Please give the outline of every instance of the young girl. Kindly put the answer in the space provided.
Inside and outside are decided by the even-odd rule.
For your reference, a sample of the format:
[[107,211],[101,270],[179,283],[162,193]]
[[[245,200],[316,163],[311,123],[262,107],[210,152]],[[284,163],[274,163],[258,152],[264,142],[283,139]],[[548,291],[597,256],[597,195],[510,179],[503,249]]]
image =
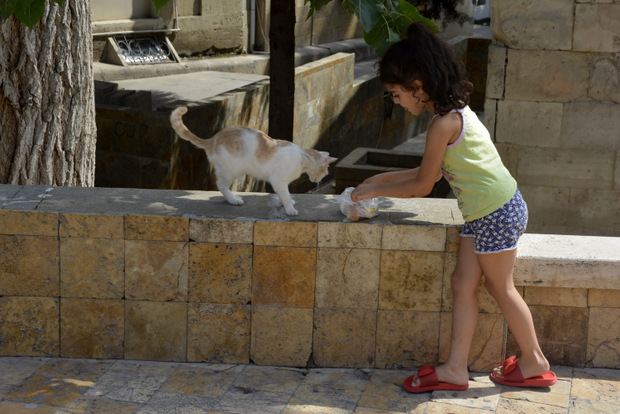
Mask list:
[[405,380],[404,387],[414,393],[436,390],[464,390],[468,388],[468,356],[477,321],[478,307],[476,289],[484,273],[487,289],[498,303],[505,319],[521,350],[520,358],[511,357],[491,373],[491,378],[498,383],[514,386],[543,387],[554,385],[556,378],[538,343],[531,314],[526,304],[514,286],[513,275],[518,239],[525,229],[528,216],[527,207],[519,191],[515,180],[504,166],[486,129],[467,105],[473,87],[464,77],[451,48],[423,24],[414,22],[408,29],[407,38],[391,46],[379,64],[379,76],[397,104],[417,116],[425,110],[433,115],[427,134],[425,152],[420,166],[411,170],[383,173],[367,179],[351,193],[352,201],[381,196],[405,198],[427,196],[442,174],[450,183],[465,221],[461,236],[457,264],[451,278],[453,305],[450,354],[445,364],[435,367],[427,364]]

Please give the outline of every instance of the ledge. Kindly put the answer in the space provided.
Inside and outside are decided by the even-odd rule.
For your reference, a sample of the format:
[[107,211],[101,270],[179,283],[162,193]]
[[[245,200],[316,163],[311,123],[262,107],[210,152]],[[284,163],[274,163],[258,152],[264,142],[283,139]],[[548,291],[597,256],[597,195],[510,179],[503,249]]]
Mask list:
[[[279,198],[274,194],[256,193],[239,193],[245,201],[244,206],[233,206],[227,203],[219,192],[208,191],[105,188],[28,186],[0,185],[0,208],[14,210],[34,210],[48,212],[115,215],[136,214],[194,218],[217,218],[235,220],[274,220],[304,222],[343,222],[347,220],[340,211],[337,196],[317,194],[292,194],[299,216],[287,216],[279,203]],[[408,200],[380,198],[379,214],[371,220],[363,220],[358,223],[391,224],[395,225],[412,224],[449,227],[462,225],[462,217],[454,200],[424,199]]]

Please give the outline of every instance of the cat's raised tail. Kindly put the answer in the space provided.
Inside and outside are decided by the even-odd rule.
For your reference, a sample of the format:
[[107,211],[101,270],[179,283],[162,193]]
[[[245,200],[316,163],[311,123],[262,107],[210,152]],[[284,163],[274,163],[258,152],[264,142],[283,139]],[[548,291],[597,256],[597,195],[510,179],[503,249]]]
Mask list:
[[187,128],[183,122],[182,117],[189,110],[185,107],[179,107],[172,111],[170,117],[170,121],[173,128],[178,136],[185,140],[189,141],[195,145],[206,150],[208,146],[209,140],[205,139],[199,137],[193,133]]

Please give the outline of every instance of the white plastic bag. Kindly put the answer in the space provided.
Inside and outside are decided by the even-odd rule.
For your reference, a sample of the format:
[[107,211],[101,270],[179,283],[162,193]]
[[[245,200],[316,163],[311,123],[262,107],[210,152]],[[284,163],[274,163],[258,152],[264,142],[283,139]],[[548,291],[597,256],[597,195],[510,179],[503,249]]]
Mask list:
[[349,187],[344,190],[342,194],[337,197],[339,201],[341,212],[349,219],[353,221],[357,221],[361,218],[372,218],[378,214],[377,207],[378,209],[378,199],[376,198],[360,200],[359,202],[353,202],[351,199],[351,193],[354,189],[354,187]]

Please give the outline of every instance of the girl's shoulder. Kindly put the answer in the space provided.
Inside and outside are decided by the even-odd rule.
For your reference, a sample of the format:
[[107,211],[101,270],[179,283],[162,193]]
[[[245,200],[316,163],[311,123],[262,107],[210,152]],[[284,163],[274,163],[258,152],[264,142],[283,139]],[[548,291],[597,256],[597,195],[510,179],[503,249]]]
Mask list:
[[458,139],[461,134],[463,126],[463,114],[459,111],[453,111],[446,114],[434,116],[428,129],[428,134],[443,140],[446,140],[447,145],[454,143]]

